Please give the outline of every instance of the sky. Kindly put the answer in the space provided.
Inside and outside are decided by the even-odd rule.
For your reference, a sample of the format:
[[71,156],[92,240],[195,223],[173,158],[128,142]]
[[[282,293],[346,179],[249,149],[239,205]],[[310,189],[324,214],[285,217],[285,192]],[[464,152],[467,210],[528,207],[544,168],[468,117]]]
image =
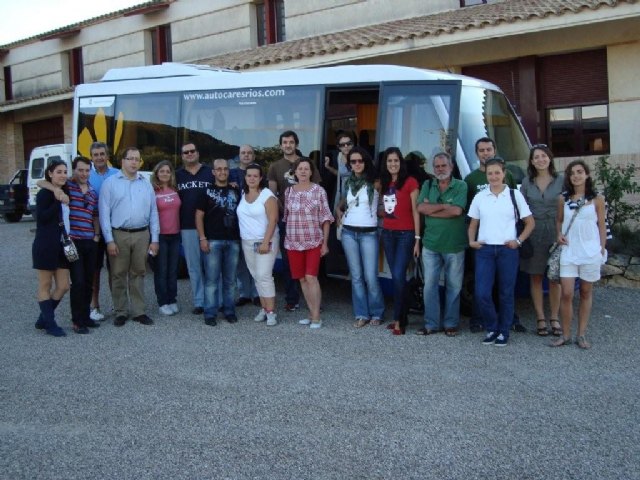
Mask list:
[[0,45],[4,45],[12,42],[30,37],[65,26],[145,2],[145,0],[0,0]]

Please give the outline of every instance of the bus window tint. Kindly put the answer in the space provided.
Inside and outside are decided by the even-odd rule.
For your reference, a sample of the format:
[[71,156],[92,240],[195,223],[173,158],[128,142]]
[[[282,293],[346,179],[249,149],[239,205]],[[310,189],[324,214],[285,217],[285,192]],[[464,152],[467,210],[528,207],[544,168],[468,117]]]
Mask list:
[[303,155],[308,156],[312,150],[320,150],[321,140],[321,108],[323,104],[323,96],[322,89],[318,87],[275,87],[191,92],[182,93],[182,113],[181,124],[185,130],[185,137],[197,144],[202,158],[233,158],[237,153],[238,146],[248,144],[253,146],[259,159],[267,163],[281,157],[278,141],[280,133],[286,130],[293,130],[298,134]]
[[90,151],[90,147],[93,142],[102,142],[108,145],[111,151],[117,150],[117,146],[114,145],[114,128],[115,96],[100,96],[81,98],[79,100],[79,115],[77,129],[77,153],[87,158],[91,158]]
[[[493,138],[498,146],[498,155],[514,165],[509,169],[518,182],[521,169],[523,176],[529,152],[529,148],[523,131],[505,96],[501,93],[470,86],[463,86],[461,96],[459,131],[459,140],[471,170],[478,168],[478,160],[475,154],[475,142],[478,138],[485,137]],[[478,122],[481,118],[484,122]]]
[[457,120],[457,99],[459,95],[459,84],[455,83],[447,84],[440,82],[438,84],[404,85],[385,86],[383,93],[382,129],[380,139],[380,150],[393,146],[399,147],[403,153],[414,152],[422,158],[430,158],[436,153],[443,151],[452,151],[452,146],[455,139],[455,127]]
[[178,159],[177,154],[179,118],[179,107],[180,95],[176,93],[161,94],[148,93],[137,95],[121,95],[117,97],[116,108],[119,122],[122,117],[122,133],[121,138],[114,150],[116,159],[119,159],[124,149],[130,146],[137,146],[140,150],[143,163],[142,170],[152,170],[155,165],[162,160],[169,160],[175,163]]

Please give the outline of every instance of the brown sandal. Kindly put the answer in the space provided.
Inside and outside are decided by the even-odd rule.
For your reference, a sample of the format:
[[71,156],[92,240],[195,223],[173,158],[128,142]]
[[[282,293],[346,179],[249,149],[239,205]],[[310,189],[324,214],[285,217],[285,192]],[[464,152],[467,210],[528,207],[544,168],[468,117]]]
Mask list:
[[558,319],[550,319],[550,322],[552,334],[554,336],[560,337],[563,333],[563,330]]
[[546,319],[538,319],[537,322],[537,335],[540,336],[548,336],[549,332],[548,332]]

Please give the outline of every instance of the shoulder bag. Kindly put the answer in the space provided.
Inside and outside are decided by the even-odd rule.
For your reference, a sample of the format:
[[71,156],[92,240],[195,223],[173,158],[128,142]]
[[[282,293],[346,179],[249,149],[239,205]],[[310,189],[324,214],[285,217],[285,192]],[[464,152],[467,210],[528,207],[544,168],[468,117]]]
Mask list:
[[79,254],[77,248],[72,240],[67,233],[65,225],[62,216],[62,207],[60,213],[60,220],[59,225],[61,228],[61,241],[65,257],[70,262],[74,262],[79,260]]
[[[546,274],[548,279],[553,282],[560,282],[560,259],[562,250],[558,242],[554,242],[552,246],[549,249],[549,257],[547,263],[547,272]],[[567,228],[563,235],[566,237],[582,205],[580,203],[574,212]]]

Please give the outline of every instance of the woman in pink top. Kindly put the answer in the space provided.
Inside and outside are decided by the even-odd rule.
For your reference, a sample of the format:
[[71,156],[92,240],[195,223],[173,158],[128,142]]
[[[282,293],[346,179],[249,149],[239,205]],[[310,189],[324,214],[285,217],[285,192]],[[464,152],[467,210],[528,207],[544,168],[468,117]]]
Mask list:
[[320,258],[329,252],[327,244],[330,225],[334,220],[329,208],[326,193],[324,189],[311,181],[315,168],[309,158],[299,158],[294,167],[295,177],[298,183],[290,187],[285,191],[284,214],[284,221],[286,225],[286,235],[284,245],[287,251],[292,279],[299,279],[306,302],[310,312],[310,319],[304,319],[298,322],[303,325],[309,325],[313,329],[320,328],[322,324],[320,317],[321,289],[317,278],[319,269]]
[[179,214],[181,202],[176,186],[175,170],[172,164],[166,160],[158,163],[154,169],[151,178],[151,182],[155,192],[160,224],[159,249],[157,258],[155,262],[154,277],[155,289],[160,313],[164,315],[172,315],[178,312],[177,299],[177,276],[180,245],[180,229]]

